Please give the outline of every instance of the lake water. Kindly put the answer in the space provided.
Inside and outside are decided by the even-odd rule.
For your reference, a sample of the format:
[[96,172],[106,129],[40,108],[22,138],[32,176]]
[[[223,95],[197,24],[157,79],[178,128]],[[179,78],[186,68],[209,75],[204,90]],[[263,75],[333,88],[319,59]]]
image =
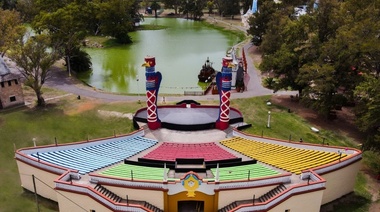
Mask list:
[[92,86],[102,90],[121,93],[140,94],[145,93],[145,67],[140,66],[144,63],[144,57],[148,55],[156,57],[156,66],[155,70],[161,72],[163,76],[160,89],[160,93],[171,94],[182,94],[186,91],[201,91],[202,89],[198,82],[198,73],[208,57],[216,70],[220,70],[222,59],[230,48],[238,42],[238,38],[231,33],[221,31],[205,26],[203,23],[185,19],[163,18],[148,18],[141,24],[152,24],[168,26],[168,28],[161,30],[147,30],[130,33],[134,44],[109,48],[86,48],[92,59],[93,71],[89,76],[82,76],[80,78]]

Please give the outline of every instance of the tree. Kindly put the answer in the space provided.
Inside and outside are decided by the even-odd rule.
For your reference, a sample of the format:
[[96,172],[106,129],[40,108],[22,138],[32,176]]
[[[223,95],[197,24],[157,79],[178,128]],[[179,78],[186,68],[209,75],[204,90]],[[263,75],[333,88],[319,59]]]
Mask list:
[[200,20],[204,13],[203,14],[203,9],[206,7],[207,3],[205,0],[195,0],[194,3],[192,13],[193,15],[193,19],[196,20]]
[[85,51],[79,48],[75,49],[74,48],[73,55],[76,55],[72,57],[71,58],[70,63],[72,67],[73,70],[78,73],[81,72],[85,72],[90,70],[92,65],[91,58],[89,54]]
[[9,55],[11,59],[13,59],[20,68],[19,69],[25,79],[25,85],[33,89],[37,97],[37,106],[45,106],[45,101],[42,95],[41,89],[45,81],[48,76],[51,66],[61,57],[54,47],[52,48],[51,44],[52,44],[48,36],[44,35],[38,35],[27,40],[26,43],[20,42],[18,48],[13,49],[12,53]]
[[8,49],[12,47],[17,41],[22,39],[22,38],[25,33],[25,27],[22,26],[22,23],[18,12],[15,11],[5,10],[0,9],[0,53],[1,57],[3,57]]
[[153,9],[155,13],[155,18],[157,18],[158,17],[157,10],[160,10],[161,8],[160,4],[158,4],[155,0],[153,3],[152,1],[151,7],[152,11]]
[[355,109],[355,113],[357,118],[356,123],[360,130],[367,134],[367,140],[365,141],[363,146],[365,150],[372,150],[380,152],[380,89],[380,82],[379,78],[374,76],[375,75],[367,74],[364,76],[365,80],[358,85],[355,91],[355,96],[359,99],[358,104]]
[[34,0],[18,0],[17,3],[17,11],[19,11],[21,16],[22,20],[27,23],[31,23],[32,22],[34,17],[38,14],[38,8],[36,5],[36,1]]
[[186,14],[186,18],[189,19],[189,14],[191,13],[192,7],[191,9],[192,4],[193,3],[188,0],[181,0],[180,6],[179,8],[179,12],[183,14]]
[[195,20],[200,20],[203,15],[203,10],[207,5],[207,4],[206,0],[196,0],[192,1],[186,0],[182,0],[181,3],[179,10],[182,14],[186,14],[186,18],[188,19],[191,18]]
[[209,14],[213,14],[213,10],[215,5],[213,1],[207,1],[207,6],[208,12]]
[[12,10],[16,8],[17,1],[15,0],[0,0],[0,5],[2,9],[7,10]]
[[306,58],[309,50],[312,46],[309,40],[310,33],[307,29],[308,21],[307,19],[295,20],[291,20],[289,16],[278,11],[272,15],[273,19],[269,22],[267,32],[262,43],[261,47],[263,54],[263,59],[260,68],[263,72],[267,72],[273,75],[276,82],[273,87],[275,91],[282,89],[286,89],[299,90],[300,97],[302,94],[302,90],[309,84],[298,80],[300,67],[307,62]]
[[175,14],[177,15],[178,13],[178,8],[180,4],[181,0],[164,0],[162,1],[164,4],[166,9],[167,8],[174,9]]
[[240,14],[240,8],[239,3],[238,1],[224,0],[215,0],[215,1],[217,5],[219,10],[219,14],[224,17],[225,16],[231,16],[232,20],[234,17],[234,16]]
[[[37,7],[38,11],[42,12],[42,11],[50,13],[50,12],[54,12],[61,8],[62,8],[68,5],[69,4],[75,2],[71,0],[54,1],[48,0],[35,0],[35,3]],[[78,2],[79,4],[79,1]]]
[[337,1],[339,0],[320,0],[319,2],[319,6],[315,13],[316,21],[315,25],[317,28],[318,37],[320,42],[326,42],[329,38],[333,38],[337,29],[342,23],[338,20],[341,18],[345,18],[343,17],[337,16],[338,8],[340,8],[340,4]]
[[64,7],[59,9],[54,12],[49,12],[49,13],[42,11],[35,19],[32,25],[37,32],[47,32],[51,38],[53,43],[60,44],[59,48],[61,52],[63,52],[67,67],[67,70],[70,77],[72,72],[71,67],[70,60],[73,56],[74,50],[80,46],[81,42],[87,34],[87,21],[88,17],[86,12],[87,4],[79,4],[74,2],[69,4]]
[[252,6],[253,1],[251,0],[240,0],[241,10],[242,8],[243,12],[245,12],[249,9],[253,7]]
[[[356,86],[364,80],[359,73],[371,73],[376,66],[378,59],[380,45],[378,39],[377,29],[380,29],[378,18],[373,14],[377,14],[375,10],[371,7],[366,6],[359,9],[355,3],[353,8],[342,3],[338,3],[334,1],[328,2],[321,1],[320,7],[314,15],[315,19],[315,24],[309,26],[314,28],[313,30],[315,35],[314,43],[320,43],[313,49],[319,49],[318,53],[319,57],[309,57],[307,64],[302,67],[299,79],[305,82],[313,80],[313,86],[307,89],[303,96],[309,102],[313,102],[314,107],[321,113],[328,116],[330,111],[349,102],[354,102],[354,91]],[[318,83],[315,83],[315,79],[324,79]],[[318,98],[309,98],[316,94]],[[330,17],[325,20],[325,16]]]
[[103,34],[112,36],[116,38],[117,42],[124,44],[131,43],[132,41],[127,32],[133,31],[134,18],[135,10],[134,12],[135,1],[113,0],[109,0],[111,1],[101,3],[101,10],[100,15],[101,25],[100,30]]
[[337,86],[339,83],[339,79],[335,75],[335,69],[332,65],[328,64],[308,64],[303,66],[300,70],[300,75],[298,78],[299,82],[309,85],[305,87],[305,88],[302,94],[302,101],[312,108],[318,111],[322,115],[328,118],[331,112],[339,102],[336,101],[340,99],[340,95],[337,94]]
[[272,19],[273,14],[277,11],[277,5],[271,0],[267,0],[260,3],[259,8],[260,6],[260,12],[255,14],[249,19],[249,23],[250,27],[248,31],[248,34],[252,35],[252,43],[256,46],[260,46],[262,42],[263,38],[263,37],[266,33],[267,28],[269,23]]

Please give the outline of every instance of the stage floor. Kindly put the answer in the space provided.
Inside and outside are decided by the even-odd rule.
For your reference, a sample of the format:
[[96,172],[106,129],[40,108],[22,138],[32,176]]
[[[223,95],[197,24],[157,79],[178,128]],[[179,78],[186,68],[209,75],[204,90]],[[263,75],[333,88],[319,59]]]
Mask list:
[[[219,106],[207,106],[193,105],[186,107],[180,106],[160,106],[157,110],[158,116],[161,121],[163,128],[178,130],[188,130],[186,131],[211,129],[215,128],[215,123],[219,116]],[[243,122],[243,118],[241,112],[231,107],[229,116],[230,118],[230,124],[238,123],[239,122]],[[147,123],[147,112],[146,107],[136,112],[134,119],[139,122]]]

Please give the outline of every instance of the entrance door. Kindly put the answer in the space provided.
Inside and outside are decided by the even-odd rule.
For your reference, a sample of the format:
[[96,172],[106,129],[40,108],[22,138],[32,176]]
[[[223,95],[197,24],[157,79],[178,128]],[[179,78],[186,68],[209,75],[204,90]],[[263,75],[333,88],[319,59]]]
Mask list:
[[204,201],[178,201],[178,212],[204,212]]

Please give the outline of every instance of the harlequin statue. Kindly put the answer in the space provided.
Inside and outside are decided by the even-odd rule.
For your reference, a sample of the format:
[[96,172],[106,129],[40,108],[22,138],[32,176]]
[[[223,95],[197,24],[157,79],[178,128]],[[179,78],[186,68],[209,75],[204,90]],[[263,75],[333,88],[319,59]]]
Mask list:
[[147,106],[147,117],[148,125],[149,129],[153,130],[157,129],[161,127],[161,123],[158,117],[157,108],[157,97],[162,77],[161,73],[155,71],[155,57],[148,56],[144,58],[146,62],[142,65],[146,67],[146,74],[145,72],[146,80],[146,84]]
[[222,130],[226,130],[229,126],[230,101],[232,73],[232,67],[234,66],[232,62],[234,60],[230,57],[224,57],[222,63],[222,69],[220,73],[219,71],[216,77],[216,82],[220,99],[220,104],[218,121],[217,119],[216,123],[216,128]]

